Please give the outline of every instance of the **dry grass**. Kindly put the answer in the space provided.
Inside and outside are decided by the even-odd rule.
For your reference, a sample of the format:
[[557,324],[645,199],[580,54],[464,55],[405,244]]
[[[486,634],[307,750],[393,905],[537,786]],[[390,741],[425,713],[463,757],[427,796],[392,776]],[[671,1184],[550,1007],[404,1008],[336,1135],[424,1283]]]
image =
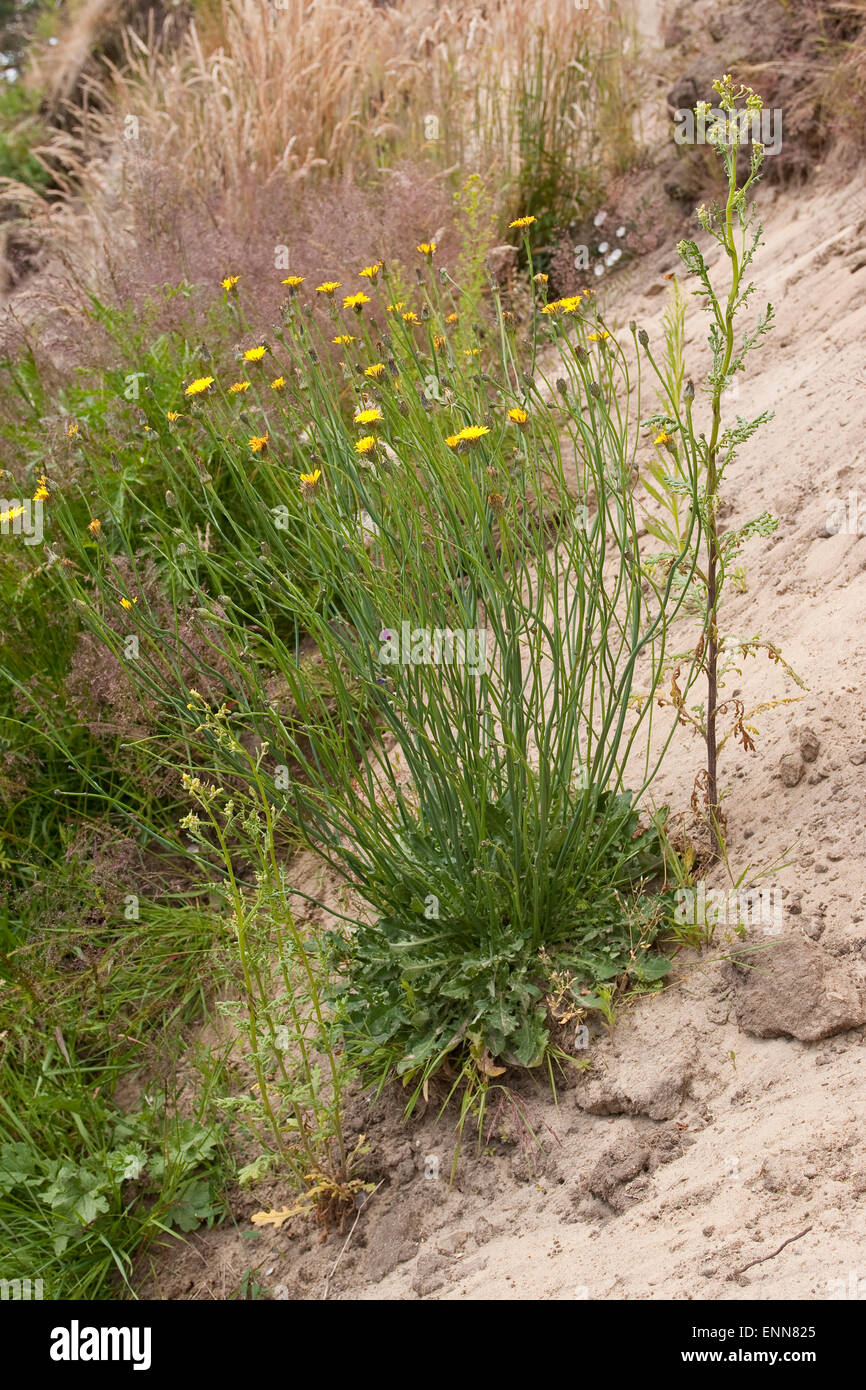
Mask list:
[[[175,16],[141,34],[125,29],[123,63],[104,62],[99,79],[85,76],[74,108],[68,102],[51,144],[41,151],[68,198],[88,208],[99,243],[114,246],[141,188],[158,168],[171,170],[191,207],[218,208],[220,220],[255,227],[261,198],[273,189],[291,206],[311,189],[348,181],[376,189],[390,170],[409,159],[449,185],[481,171],[496,190],[502,220],[533,208],[552,221],[569,215],[632,155],[632,111],[627,26],[616,6],[579,9],[572,0],[464,0],[446,8],[428,0],[405,0],[390,6],[359,0],[351,4],[322,0],[221,0],[200,31],[193,19],[182,32]],[[76,218],[75,241],[80,245],[82,226]]]

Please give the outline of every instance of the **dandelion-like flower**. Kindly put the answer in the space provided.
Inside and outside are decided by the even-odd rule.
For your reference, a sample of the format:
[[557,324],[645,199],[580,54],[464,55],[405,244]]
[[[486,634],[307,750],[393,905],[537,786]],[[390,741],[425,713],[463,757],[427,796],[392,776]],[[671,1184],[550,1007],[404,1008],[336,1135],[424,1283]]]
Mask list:
[[411,325],[419,324],[420,320],[418,316],[415,312],[410,310],[401,314],[403,321]]
[[435,241],[419,243],[416,248],[419,254],[431,259],[435,253],[437,248]]
[[130,601],[127,597],[122,597],[120,600],[120,606],[125,610],[131,610],[138,601],[137,596]]
[[587,335],[590,341],[603,341],[609,338],[611,334],[606,330],[603,329],[598,332],[592,332]]
[[384,262],[380,260],[374,264],[362,268],[359,272],[359,276],[374,281],[378,276],[383,267]]
[[13,506],[0,513],[0,524],[5,524],[16,519],[24,514],[26,508],[22,505],[17,507]]
[[522,426],[526,424],[528,420],[528,414],[526,410],[521,407],[513,407],[506,412],[507,418],[517,425]]
[[249,446],[252,452],[257,453],[262,452],[267,448],[269,437],[268,432],[263,435],[250,437]]
[[322,294],[328,297],[332,297],[337,289],[341,287],[341,282],[333,281],[326,281],[316,287],[315,292]]
[[214,378],[210,376],[195,379],[185,390],[186,397],[194,397],[208,392],[214,383]]
[[228,394],[239,394],[244,392],[250,388],[250,381],[239,381],[232,384],[228,389]]
[[270,389],[277,391],[283,390],[286,385],[286,379],[282,376],[280,376],[271,381],[270,385]]
[[300,475],[300,490],[305,500],[312,500],[318,492],[321,476],[321,469],[317,469],[310,473]]
[[371,378],[377,378],[383,375],[384,369],[384,363],[374,363],[367,367],[364,372],[364,375]]
[[400,313],[403,309],[405,301],[399,301],[387,305],[387,313]]
[[87,529],[93,537],[98,537],[102,529],[100,520],[97,518],[93,518],[88,524]]
[[370,297],[363,292],[358,292],[352,295],[344,297],[343,306],[346,309],[353,309],[360,314],[364,304],[371,303]]
[[221,286],[227,293],[235,291],[240,278],[240,277],[236,275],[234,276],[228,276],[221,280]]
[[378,441],[374,435],[368,435],[358,440],[354,446],[357,453],[362,455],[370,453],[375,447]]
[[509,224],[509,228],[524,229],[532,225],[538,219],[533,215],[527,215],[516,219]]
[[33,501],[43,501],[48,499],[50,495],[47,486],[47,480],[44,474],[39,477],[38,482],[37,489],[33,495]]
[[433,348],[440,351],[446,344],[446,338],[442,335],[434,335],[433,340]]
[[243,360],[246,362],[258,362],[263,359],[268,350],[265,345],[260,345],[246,350],[243,354]]
[[453,449],[458,448],[462,445],[473,445],[490,432],[489,427],[474,425],[465,427],[455,435],[448,436],[445,441],[447,446]]
[[72,438],[79,434],[79,425],[77,421],[73,421],[68,424],[66,433],[68,437]]
[[533,282],[541,286],[545,285],[549,282],[549,277],[546,273],[538,272],[533,275]]
[[372,407],[355,413],[354,418],[355,423],[365,425],[374,423],[383,419],[382,413],[377,407]]
[[280,281],[282,284],[287,286],[292,291],[296,290],[304,281],[306,277],[296,275],[292,275]]
[[166,411],[166,417],[169,422],[173,423],[180,418],[180,413],[176,411]]
[[333,343],[337,345],[347,346],[352,342],[356,340],[353,335],[344,334],[335,336],[332,340]]

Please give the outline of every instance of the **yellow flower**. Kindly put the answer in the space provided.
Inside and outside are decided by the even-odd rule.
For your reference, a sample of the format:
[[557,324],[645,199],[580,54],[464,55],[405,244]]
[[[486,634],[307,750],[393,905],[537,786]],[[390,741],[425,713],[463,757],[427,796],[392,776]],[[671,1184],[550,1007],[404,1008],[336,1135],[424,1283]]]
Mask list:
[[375,264],[365,267],[358,272],[360,276],[371,280],[375,280],[383,267],[383,262],[380,260]]
[[291,275],[280,282],[293,290],[297,289],[305,280],[304,276]]
[[420,322],[418,315],[412,310],[402,313],[401,318],[407,323],[412,324],[416,324]]
[[405,301],[398,301],[387,306],[387,312],[392,313],[398,313],[402,311]]
[[464,444],[473,444],[490,432],[488,427],[473,425],[465,427],[455,435],[446,437],[446,445],[450,448],[457,448]]
[[374,363],[366,368],[364,374],[369,377],[374,378],[380,377],[384,371],[384,363]]
[[343,298],[343,307],[347,309],[352,308],[356,310],[356,312],[360,312],[364,304],[371,302],[369,297],[363,292],[359,292],[355,294]]
[[446,338],[441,335],[434,335],[433,342],[434,349],[439,350],[445,346]]
[[101,523],[99,519],[93,518],[88,524],[87,530],[95,537],[99,535],[101,531]]
[[68,424],[66,433],[68,437],[73,437],[79,434],[79,423],[74,421]]
[[37,489],[33,496],[33,501],[42,501],[48,499],[50,495],[47,486],[47,480],[45,474],[39,476]]
[[341,282],[331,281],[326,281],[316,287],[316,292],[332,297],[337,289],[341,287]]
[[655,445],[665,444],[672,438],[669,434],[662,430],[653,441]]
[[429,258],[432,258],[437,248],[435,241],[428,242],[430,243],[423,242],[417,245],[416,249],[421,254]]
[[587,335],[589,340],[594,341],[602,341],[610,337],[608,330],[602,330],[597,333],[594,332]]
[[510,228],[524,229],[530,226],[537,220],[533,214],[516,219],[509,224]]
[[273,380],[270,384],[271,389],[277,391],[282,390],[286,384],[285,378],[282,375]]
[[180,419],[179,412],[175,411],[168,411],[166,414],[166,418],[171,422],[175,422],[179,417]]
[[507,416],[512,422],[522,426],[528,421],[528,414],[522,407],[513,407],[506,412]]
[[457,312],[452,312],[446,316],[445,322],[451,324],[456,324],[459,320],[459,316]]
[[354,416],[355,423],[365,425],[370,424],[383,419],[382,412],[377,408],[373,407],[356,412]]
[[222,288],[227,292],[233,291],[239,282],[239,276],[226,276],[220,283]]
[[545,285],[549,282],[549,276],[542,272],[538,272],[533,276],[533,280],[536,284]]
[[267,432],[262,436],[253,436],[249,441],[249,448],[255,453],[261,452],[265,450],[268,444],[269,436]]
[[355,450],[360,454],[366,454],[372,451],[378,442],[376,436],[368,435],[358,440],[355,444]]
[[346,346],[355,340],[355,336],[344,334],[334,337],[332,340],[334,344]]
[[19,506],[10,508],[0,514],[0,524],[4,524],[8,522],[13,521],[25,513],[25,506]]
[[128,598],[124,597],[120,599],[120,606],[126,610],[131,610],[134,605],[137,604],[137,597],[132,599],[131,602]]
[[307,500],[312,500],[315,496],[318,490],[321,473],[321,469],[316,469],[314,472],[300,475],[300,489],[303,497]]
[[243,360],[247,362],[257,362],[262,360],[268,350],[266,346],[262,345],[246,350],[243,355]]
[[228,388],[228,394],[238,394],[244,392],[250,388],[250,381],[237,381]]
[[476,347],[477,348],[471,349],[464,349],[464,356],[471,357],[476,355],[480,355],[480,349]]
[[214,383],[214,378],[211,376],[196,379],[185,389],[185,395],[189,397],[195,396],[207,392]]

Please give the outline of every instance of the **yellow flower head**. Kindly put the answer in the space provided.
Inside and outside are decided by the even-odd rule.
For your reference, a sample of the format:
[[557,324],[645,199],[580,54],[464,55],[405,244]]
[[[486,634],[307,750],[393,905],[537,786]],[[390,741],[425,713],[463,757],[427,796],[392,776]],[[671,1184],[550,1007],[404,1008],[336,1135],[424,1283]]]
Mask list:
[[247,362],[258,362],[262,360],[268,350],[266,346],[262,345],[246,350],[243,354],[243,360]]
[[537,219],[533,214],[516,219],[509,224],[510,228],[524,229],[532,225]]
[[363,291],[346,297],[345,296],[343,302],[343,307],[347,309],[351,308],[356,310],[356,312],[360,312],[364,304],[371,302],[369,297]]
[[527,423],[528,417],[528,413],[522,407],[512,407],[506,413],[508,419],[521,426]]
[[452,312],[446,316],[445,322],[451,324],[455,324],[459,321],[459,316],[456,312]]
[[539,272],[533,275],[533,281],[539,285],[546,285],[549,280],[549,276],[545,273]]
[[137,597],[132,599],[131,601],[125,597],[120,598],[120,606],[126,610],[131,610],[134,605],[137,604]]
[[414,325],[420,322],[418,315],[414,311],[410,311],[403,312],[401,316],[404,322]]
[[437,247],[435,241],[428,242],[423,242],[417,245],[417,251],[428,258],[432,258],[436,251]]
[[253,453],[263,452],[267,448],[269,437],[268,432],[261,436],[253,436],[249,441],[249,446]]
[[185,389],[185,396],[192,397],[208,392],[214,383],[214,378],[211,376],[196,379]]
[[47,486],[47,479],[44,474],[39,476],[37,489],[33,496],[33,501],[42,501],[48,499],[50,495]]
[[565,297],[559,301],[560,307],[563,313],[570,314],[577,312],[581,299],[581,295],[574,295]]
[[476,347],[477,348],[471,349],[464,349],[464,355],[468,358],[473,356],[480,355],[480,349]]
[[179,412],[175,411],[168,411],[166,414],[166,418],[172,423],[176,421],[180,417]]
[[433,342],[434,349],[439,350],[445,346],[446,342],[446,338],[442,335],[434,335]]
[[360,270],[359,275],[372,281],[377,278],[384,264],[381,260],[376,263]]
[[312,500],[315,496],[318,490],[321,477],[321,470],[317,469],[313,472],[300,475],[300,490],[305,500]]
[[95,537],[99,535],[101,531],[101,521],[97,518],[93,518],[88,524],[87,530]]
[[229,387],[228,392],[230,394],[239,394],[244,392],[250,388],[250,381],[239,381],[234,383]]
[[364,373],[366,377],[376,378],[380,377],[384,371],[384,363],[374,363],[367,367]]
[[239,281],[240,276],[226,276],[220,283],[222,288],[227,292],[234,291]]
[[602,341],[610,337],[608,330],[602,330],[599,332],[592,332],[587,335],[590,341]]
[[66,433],[69,438],[79,435],[79,425],[77,421],[73,421],[68,424]]
[[473,444],[490,432],[488,427],[473,425],[465,427],[455,435],[448,436],[445,441],[449,448],[457,448],[464,444]]
[[0,513],[0,524],[4,524],[14,520],[25,513],[25,506],[19,506],[17,507],[12,507]]
[[337,289],[341,287],[341,282],[331,281],[326,281],[316,287],[316,293],[320,293],[332,298]]
[[284,389],[286,382],[284,376],[279,376],[270,382],[270,388],[275,391],[278,391]]
[[376,437],[372,435],[361,437],[355,444],[355,450],[360,454],[366,454],[372,451],[378,442]]
[[332,340],[334,344],[346,346],[355,341],[355,337],[352,335],[343,334],[334,337]]
[[392,313],[398,313],[402,311],[405,301],[398,301],[387,306],[387,312]]
[[305,278],[304,276],[291,275],[281,281],[282,284],[288,286],[291,290],[295,290],[304,282]]
[[672,438],[669,434],[662,430],[653,441],[655,445],[666,444]]
[[355,412],[354,419],[355,423],[366,425],[374,423],[383,419],[382,413],[377,407],[373,407]]

